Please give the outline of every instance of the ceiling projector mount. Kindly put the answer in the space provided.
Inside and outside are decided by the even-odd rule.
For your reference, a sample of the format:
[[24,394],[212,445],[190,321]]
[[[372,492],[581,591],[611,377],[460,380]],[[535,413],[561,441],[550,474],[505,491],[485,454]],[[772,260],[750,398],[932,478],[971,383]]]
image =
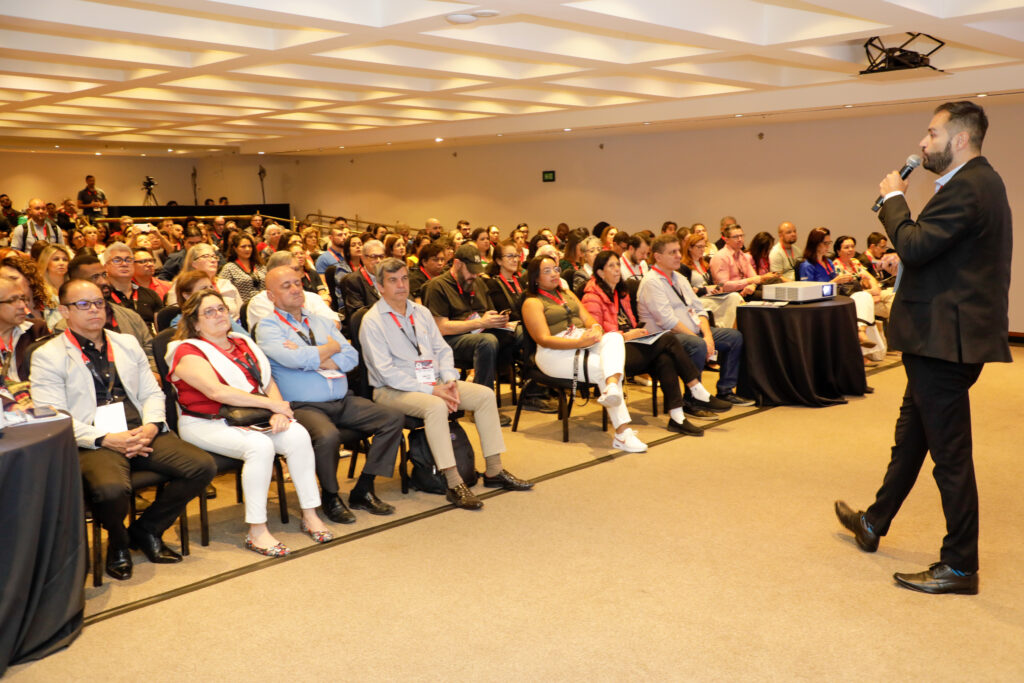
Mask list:
[[[887,73],[904,71],[914,69],[929,69],[935,72],[944,72],[930,64],[930,56],[946,45],[943,41],[924,33],[906,33],[910,37],[897,47],[886,47],[878,36],[870,38],[863,44],[870,64],[865,70],[858,72],[862,75]],[[921,38],[925,38],[936,44],[929,52],[919,52],[906,47]]]

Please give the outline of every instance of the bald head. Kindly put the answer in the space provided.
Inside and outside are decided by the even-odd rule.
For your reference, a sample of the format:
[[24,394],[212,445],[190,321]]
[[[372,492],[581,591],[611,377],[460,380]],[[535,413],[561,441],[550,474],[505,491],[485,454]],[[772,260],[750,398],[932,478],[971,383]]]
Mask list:
[[425,230],[432,240],[436,239],[440,236],[442,228],[440,221],[435,218],[429,218],[425,223]]
[[303,288],[301,276],[297,270],[290,266],[279,266],[270,270],[267,274],[265,282],[268,299],[278,308],[297,318],[301,315],[301,310],[305,301],[305,293]]
[[784,221],[778,227],[779,241],[784,244],[794,244],[797,239],[797,232],[796,227],[792,222]]

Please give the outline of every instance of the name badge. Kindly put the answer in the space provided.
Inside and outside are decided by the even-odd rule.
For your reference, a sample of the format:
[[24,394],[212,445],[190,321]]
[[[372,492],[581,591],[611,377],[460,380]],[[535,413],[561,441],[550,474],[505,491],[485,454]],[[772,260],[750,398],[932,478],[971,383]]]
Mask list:
[[701,316],[699,316],[693,309],[689,308],[687,310],[689,316],[696,327],[700,330],[700,320]]
[[93,424],[98,430],[107,434],[112,433],[124,432],[128,430],[123,401],[118,402],[97,406],[96,412]]
[[434,366],[434,362],[431,358],[430,360],[418,360],[414,361],[416,378],[420,384],[432,386],[437,384],[437,378]]
[[325,378],[329,380],[338,379],[344,378],[346,375],[338,370],[328,369],[318,369],[316,372]]

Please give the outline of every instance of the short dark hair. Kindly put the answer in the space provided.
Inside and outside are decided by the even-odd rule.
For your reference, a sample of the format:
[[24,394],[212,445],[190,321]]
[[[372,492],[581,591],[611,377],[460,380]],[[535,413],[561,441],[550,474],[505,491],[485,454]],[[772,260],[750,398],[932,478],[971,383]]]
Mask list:
[[988,126],[988,120],[983,108],[973,102],[967,101],[957,101],[940,104],[933,113],[947,112],[949,116],[949,123],[960,130],[968,131],[971,146],[980,152]]
[[653,240],[651,244],[651,253],[663,253],[668,245],[672,243],[679,243],[678,237],[673,233],[667,233],[660,235]]
[[883,241],[889,241],[886,235],[882,233],[878,232],[871,232],[867,238],[866,243],[868,247],[875,246],[879,244]]
[[183,240],[191,237],[204,237],[202,230],[198,226],[194,225],[192,226],[185,226],[183,233]]
[[678,224],[674,221],[665,221],[662,225],[661,229],[661,233],[669,232],[668,227],[671,226],[675,226],[676,229],[678,229]]
[[436,242],[428,242],[421,247],[418,253],[417,257],[420,264],[438,255],[443,254],[445,250],[445,246]]
[[99,258],[95,255],[90,253],[85,253],[79,252],[70,262],[68,268],[68,273],[69,279],[80,279],[77,274],[81,267],[95,265],[101,263]]
[[624,248],[628,247],[631,242],[631,236],[627,233],[623,231],[618,231],[614,236],[612,240],[612,244],[621,244]]

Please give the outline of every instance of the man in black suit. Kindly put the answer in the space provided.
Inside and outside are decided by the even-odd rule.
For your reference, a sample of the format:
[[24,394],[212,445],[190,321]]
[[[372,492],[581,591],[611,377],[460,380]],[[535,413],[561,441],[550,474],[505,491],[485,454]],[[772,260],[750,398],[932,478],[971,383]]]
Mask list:
[[924,167],[939,176],[935,193],[914,222],[902,192],[908,185],[893,171],[880,183],[880,192],[885,198],[879,217],[903,263],[889,325],[890,346],[903,352],[907,386],[896,427],[891,461],[874,503],[865,512],[855,512],[840,500],[834,506],[841,523],[853,532],[861,549],[872,553],[913,486],[928,451],[931,455],[947,526],[939,561],[923,572],[893,575],[900,586],[930,593],[978,593],[978,496],[973,464],[969,392],[986,362],[1011,362],[1008,341],[1008,300],[1012,243],[1011,214],[1003,182],[980,152],[988,121],[982,108],[971,102],[950,102],[939,106],[921,143]]
[[340,282],[341,295],[343,300],[346,327],[344,332],[348,333],[347,325],[358,310],[371,306],[380,298],[380,294],[375,275],[376,267],[384,257],[384,244],[377,240],[368,240],[362,247],[361,264],[359,268],[343,277]]

